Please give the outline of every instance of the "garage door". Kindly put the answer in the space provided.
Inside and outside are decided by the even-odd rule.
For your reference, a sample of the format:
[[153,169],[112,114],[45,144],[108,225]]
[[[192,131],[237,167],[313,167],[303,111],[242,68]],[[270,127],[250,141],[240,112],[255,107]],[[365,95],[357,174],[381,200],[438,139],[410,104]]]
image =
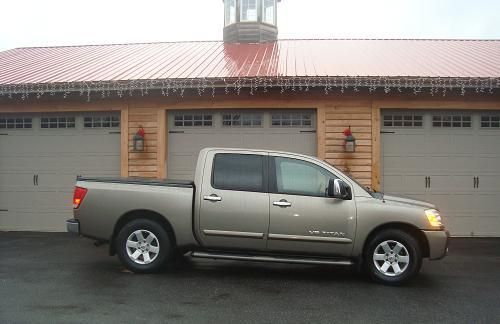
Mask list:
[[388,193],[402,194],[435,203],[441,211],[452,234],[458,236],[500,236],[500,112],[444,111],[394,111],[388,110],[383,112],[382,123],[382,186],[384,191]]
[[53,115],[0,115],[0,230],[65,231],[65,220],[72,217],[72,193],[76,175],[109,176],[120,176],[120,127],[119,114],[108,114],[88,113],[84,115],[68,113]]
[[316,118],[314,110],[292,111],[274,111],[270,110],[248,111],[229,111],[174,111],[169,114],[168,159],[167,170],[169,179],[193,179],[197,159],[199,151],[206,147],[225,147],[278,150],[295,152],[315,156],[317,151],[316,138]]

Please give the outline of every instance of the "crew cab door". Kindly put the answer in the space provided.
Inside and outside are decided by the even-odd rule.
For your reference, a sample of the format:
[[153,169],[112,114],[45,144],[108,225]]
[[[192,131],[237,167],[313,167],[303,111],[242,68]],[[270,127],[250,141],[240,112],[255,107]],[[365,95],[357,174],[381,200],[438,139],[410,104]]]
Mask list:
[[355,205],[354,200],[343,200],[327,197],[327,190],[329,179],[335,179],[340,177],[318,164],[314,159],[309,160],[299,159],[292,156],[271,154],[269,158],[270,190],[270,222],[268,238],[268,246],[269,250],[278,252],[323,254],[328,255],[347,256],[351,254],[354,237],[356,218]]
[[242,250],[242,249],[261,250],[266,250],[266,238],[269,222],[268,165],[268,152],[220,151],[215,150],[207,153],[203,174],[201,190],[199,197],[199,237],[205,247],[214,248]]

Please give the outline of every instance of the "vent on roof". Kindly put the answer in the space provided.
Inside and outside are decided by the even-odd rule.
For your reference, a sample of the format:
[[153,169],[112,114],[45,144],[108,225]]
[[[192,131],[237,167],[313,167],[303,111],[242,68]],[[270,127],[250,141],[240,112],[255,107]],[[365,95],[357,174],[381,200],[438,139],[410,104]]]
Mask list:
[[278,33],[277,24],[277,3],[282,0],[223,0],[225,13],[224,34],[224,42],[255,43],[273,41],[277,40]]

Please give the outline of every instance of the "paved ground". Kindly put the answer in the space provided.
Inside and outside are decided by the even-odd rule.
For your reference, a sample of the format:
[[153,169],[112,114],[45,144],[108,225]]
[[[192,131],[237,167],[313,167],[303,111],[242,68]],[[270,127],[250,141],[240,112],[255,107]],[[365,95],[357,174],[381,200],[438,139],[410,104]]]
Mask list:
[[168,322],[195,323],[201,322],[222,323],[260,322],[273,323],[391,322],[408,323],[417,322],[500,323],[500,239],[455,239],[451,242],[449,258],[438,262],[426,262],[418,279],[409,286],[396,288],[377,285],[344,269],[321,266],[298,266],[259,264],[239,262],[186,260],[175,272],[156,275],[137,275],[125,272],[115,257],[108,257],[106,247],[95,248],[90,240],[61,234],[25,233],[0,233],[0,323],[103,323],[107,322],[152,323]]

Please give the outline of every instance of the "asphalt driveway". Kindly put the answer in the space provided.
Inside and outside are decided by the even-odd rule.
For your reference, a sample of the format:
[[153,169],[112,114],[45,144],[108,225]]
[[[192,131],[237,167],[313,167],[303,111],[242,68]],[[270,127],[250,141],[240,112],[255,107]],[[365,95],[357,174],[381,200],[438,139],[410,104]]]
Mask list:
[[31,233],[0,233],[0,323],[142,323],[256,323],[317,323],[352,322],[409,323],[413,322],[500,323],[500,239],[452,239],[448,258],[437,262],[425,262],[420,276],[410,286],[394,288],[375,284],[345,269],[323,266],[303,266],[185,259],[174,272],[152,275],[137,275],[124,271],[116,257],[107,257],[107,246],[95,248],[90,240],[63,234]]

